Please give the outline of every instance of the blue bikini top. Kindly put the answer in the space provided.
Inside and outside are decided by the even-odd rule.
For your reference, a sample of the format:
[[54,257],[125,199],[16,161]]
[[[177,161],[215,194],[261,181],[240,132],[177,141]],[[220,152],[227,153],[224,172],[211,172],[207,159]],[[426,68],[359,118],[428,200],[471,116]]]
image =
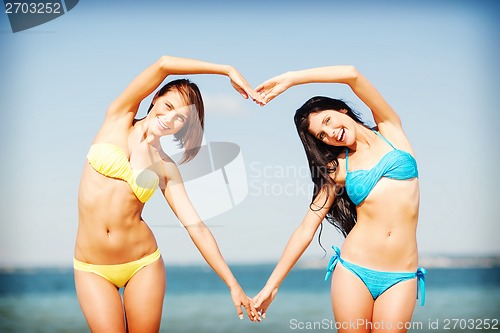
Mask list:
[[418,171],[416,162],[412,155],[407,152],[397,149],[385,138],[378,132],[374,131],[377,135],[390,145],[393,149],[383,156],[379,162],[372,168],[368,170],[357,170],[349,172],[348,167],[348,148],[346,148],[346,173],[345,187],[348,195],[355,205],[357,206],[363,202],[381,178],[384,177],[397,180],[406,180],[418,177]]

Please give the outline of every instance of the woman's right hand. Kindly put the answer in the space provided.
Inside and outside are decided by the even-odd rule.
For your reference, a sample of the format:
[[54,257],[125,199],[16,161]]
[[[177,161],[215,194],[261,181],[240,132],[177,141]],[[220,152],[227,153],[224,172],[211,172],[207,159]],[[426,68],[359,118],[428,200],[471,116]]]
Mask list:
[[261,106],[265,104],[263,100],[259,94],[252,88],[243,76],[238,70],[231,66],[227,74],[231,81],[232,86],[237,92],[241,94],[243,98],[247,99],[249,96],[254,101]]
[[265,286],[253,299],[253,305],[258,312],[258,314],[264,318],[266,317],[266,313],[267,309],[274,299],[278,291],[278,289],[276,288],[272,289]]
[[247,296],[238,284],[232,288],[230,288],[231,296],[237,312],[240,319],[243,319],[243,312],[241,308],[242,306],[246,311],[249,319],[254,322],[260,322],[261,318],[248,296]]
[[292,81],[290,76],[290,72],[285,73],[267,80],[261,84],[255,89],[257,93],[259,93],[260,97],[263,99],[264,103],[267,103],[285,91],[292,86]]

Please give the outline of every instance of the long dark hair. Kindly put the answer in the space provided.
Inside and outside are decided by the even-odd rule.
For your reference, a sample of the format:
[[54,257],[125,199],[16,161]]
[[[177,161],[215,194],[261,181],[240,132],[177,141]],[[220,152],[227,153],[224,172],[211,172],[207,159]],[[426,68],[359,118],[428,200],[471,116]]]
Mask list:
[[[180,148],[186,149],[180,162],[181,164],[189,161],[196,156],[200,149],[203,137],[204,123],[204,105],[201,93],[197,85],[189,80],[187,79],[178,79],[169,82],[162,87],[156,94],[155,97],[160,97],[173,90],[177,91],[181,96],[186,104],[194,106],[196,112],[192,112],[187,123],[183,127],[180,131],[174,134],[174,138],[178,143]],[[151,110],[154,104],[152,102],[147,113]]]
[[[312,180],[314,184],[314,189],[311,204],[311,210],[314,201],[319,192],[325,187],[329,195],[331,191],[335,191],[335,199],[326,216],[327,221],[337,228],[345,238],[355,225],[357,219],[356,206],[349,198],[343,186],[338,186],[329,174],[335,173],[338,167],[338,156],[345,151],[345,147],[328,145],[315,137],[309,131],[310,122],[308,118],[310,114],[316,113],[327,110],[347,110],[346,115],[362,125],[366,126],[362,121],[359,115],[348,106],[344,101],[327,97],[317,96],[310,99],[295,112],[294,120],[298,134],[304,147],[308,162]],[[323,208],[326,202],[322,206],[315,209],[316,210]]]

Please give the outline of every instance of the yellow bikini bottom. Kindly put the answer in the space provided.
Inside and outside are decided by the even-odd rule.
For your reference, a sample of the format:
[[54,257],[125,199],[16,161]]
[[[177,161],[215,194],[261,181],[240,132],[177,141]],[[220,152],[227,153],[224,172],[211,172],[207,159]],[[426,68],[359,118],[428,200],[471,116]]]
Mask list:
[[157,261],[160,257],[160,252],[158,247],[155,252],[140,259],[130,262],[122,264],[104,265],[98,265],[86,263],[74,259],[74,269],[81,271],[94,273],[106,279],[112,283],[118,288],[122,287],[142,268]]

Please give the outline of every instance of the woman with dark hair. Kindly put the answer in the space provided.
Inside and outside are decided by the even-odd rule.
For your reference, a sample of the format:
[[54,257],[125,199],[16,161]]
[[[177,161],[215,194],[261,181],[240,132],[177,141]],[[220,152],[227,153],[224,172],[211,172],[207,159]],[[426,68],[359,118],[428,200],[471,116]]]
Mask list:
[[[262,290],[254,299],[254,305],[263,316],[276,294],[281,283],[313,239],[314,234],[325,218],[346,237],[341,250],[334,246],[334,254],[329,263],[325,280],[332,274],[331,296],[336,325],[340,332],[363,332],[378,331],[405,332],[412,317],[418,286],[424,287],[425,270],[418,267],[418,255],[416,233],[419,205],[418,171],[412,148],[403,130],[400,118],[374,87],[353,66],[331,66],[292,72],[288,72],[266,81],[255,89],[266,103],[292,86],[309,83],[340,83],[349,85],[352,90],[371,110],[377,127],[372,129],[366,126],[347,104],[342,101],[325,97],[313,97],[297,110],[294,119],[298,133],[306,153],[315,190],[309,209],[303,221],[291,237],[275,269]],[[424,305],[424,289],[420,303]]]
[[[120,96],[109,106],[104,121],[89,150],[81,179],[78,199],[79,223],[74,256],[74,273],[77,296],[91,332],[159,332],[166,283],[165,268],[154,235],[141,216],[144,205],[158,187],[206,261],[227,285],[239,316],[243,317],[241,306],[244,306],[251,320],[258,320],[257,313],[229,269],[220,252],[214,237],[195,211],[188,197],[176,164],[161,148],[160,137],[171,134],[185,150],[182,162],[190,161],[200,149],[204,123],[204,106],[198,86],[185,79],[176,80],[167,84],[155,94],[147,115],[141,119],[135,119],[141,101],[153,92],[167,76],[179,74],[215,74],[228,76],[234,88],[245,98],[250,97],[260,104],[260,98],[236,69],[230,66],[168,56],[163,56],[133,80]],[[118,290],[123,287],[123,301]]]

